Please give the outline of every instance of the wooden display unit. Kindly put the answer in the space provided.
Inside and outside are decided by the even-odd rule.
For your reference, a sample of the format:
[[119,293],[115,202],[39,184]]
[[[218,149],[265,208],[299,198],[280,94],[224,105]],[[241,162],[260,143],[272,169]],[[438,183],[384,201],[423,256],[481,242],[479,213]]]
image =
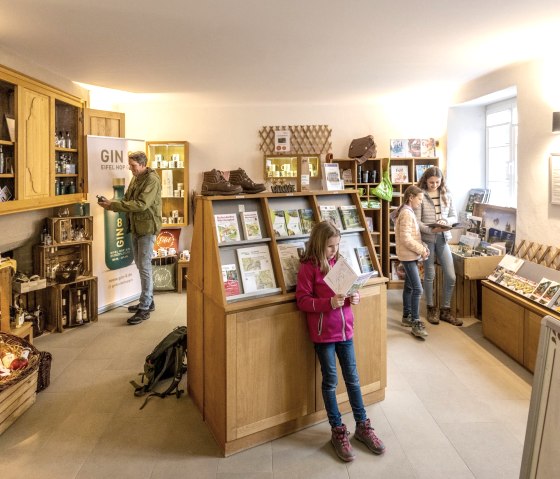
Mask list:
[[372,229],[368,229],[377,251],[378,259],[382,267],[383,264],[383,226],[381,200],[371,192],[379,183],[381,172],[381,166],[383,159],[379,158],[373,158],[367,160],[360,165],[356,159],[336,159],[332,161],[338,163],[343,174],[345,189],[354,189],[358,191],[360,202],[366,218],[367,224],[371,223]]
[[10,308],[12,297],[12,268],[8,266],[0,267],[0,332],[9,333],[28,340],[31,343],[33,343],[33,329],[31,323],[26,322],[19,328],[12,328],[10,325]]
[[321,170],[320,154],[306,154],[264,155],[264,169],[265,181],[275,184],[294,184],[297,191],[302,191],[302,174],[309,174],[309,179],[308,190],[313,189],[320,188]]
[[[84,166],[83,143],[83,120],[84,101],[50,86],[4,67],[0,67],[0,112],[2,127],[0,131],[0,145],[3,151],[4,166],[0,174],[0,188],[9,199],[0,203],[0,214],[4,214],[72,204],[86,198],[87,172]],[[55,136],[60,130],[66,139],[66,131],[70,140],[70,148],[55,145]],[[13,121],[13,133],[7,128],[5,117]]]
[[[424,167],[439,166],[439,158],[421,158],[390,158],[389,171],[392,166],[404,168],[408,177],[408,181],[400,183],[392,181],[393,187],[393,197],[391,201],[383,201],[382,205],[383,211],[383,222],[384,248],[382,256],[383,260],[383,272],[390,280],[388,288],[402,288],[404,281],[393,278],[392,273],[399,262],[396,253],[396,247],[394,226],[390,218],[390,214],[402,204],[404,191],[411,185],[417,183],[417,167]],[[387,170],[389,159],[383,159],[383,171]]]
[[[189,368],[188,391],[204,418],[224,454],[229,455],[287,434],[326,419],[321,393],[321,374],[308,333],[304,314],[296,308],[294,289],[284,276],[279,250],[285,243],[308,240],[307,234],[277,238],[274,234],[271,210],[311,208],[315,222],[320,218],[320,205],[356,205],[362,227],[342,232],[342,238],[350,247],[367,246],[375,268],[380,271],[371,236],[365,227],[365,218],[356,190],[342,192],[318,192],[283,194],[262,193],[254,195],[197,197],[191,255],[197,260],[190,262],[187,278],[188,360]],[[365,404],[383,400],[386,383],[386,278],[378,277],[370,280],[362,289],[360,305],[355,306],[355,348]],[[239,272],[240,290],[236,296],[226,296],[221,265],[234,264],[239,269],[239,250],[243,248],[261,248],[270,254],[274,282],[266,290],[246,291]],[[218,242],[215,214],[237,214],[241,209],[257,212],[263,238],[246,240],[242,232],[240,241]],[[347,412],[350,408],[342,379],[337,391],[342,411]]]
[[148,141],[146,144],[148,163],[159,175],[162,181],[162,204],[163,228],[188,226],[189,221],[189,213],[188,209],[189,201],[188,191],[189,185],[189,144],[185,141]]

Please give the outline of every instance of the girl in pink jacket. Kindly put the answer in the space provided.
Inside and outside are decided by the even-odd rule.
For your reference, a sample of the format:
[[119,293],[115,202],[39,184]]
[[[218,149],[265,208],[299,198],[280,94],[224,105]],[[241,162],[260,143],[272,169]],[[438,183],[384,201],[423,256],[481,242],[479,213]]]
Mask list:
[[420,301],[423,291],[418,268],[418,260],[428,259],[429,251],[422,241],[419,227],[414,210],[421,206],[423,199],[423,190],[413,184],[404,191],[403,203],[392,216],[395,226],[396,253],[405,271],[405,280],[403,290],[403,312],[402,325],[411,326],[413,335],[424,340],[428,334],[423,323],[420,319]]
[[343,423],[336,399],[336,390],[338,381],[336,363],[337,356],[342,371],[354,418],[356,422],[355,438],[365,444],[374,454],[383,454],[385,447],[381,440],[376,436],[368,418],[363,403],[356,363],[353,341],[353,326],[354,320],[351,304],[358,304],[360,299],[358,292],[349,297],[335,294],[325,282],[324,277],[339,258],[340,231],[330,222],[324,221],[315,225],[311,232],[299,270],[296,291],[297,308],[306,313],[309,333],[321,366],[322,376],[322,394],[332,433],[331,440],[337,454],[343,461],[351,461],[356,457],[348,438],[349,433]]

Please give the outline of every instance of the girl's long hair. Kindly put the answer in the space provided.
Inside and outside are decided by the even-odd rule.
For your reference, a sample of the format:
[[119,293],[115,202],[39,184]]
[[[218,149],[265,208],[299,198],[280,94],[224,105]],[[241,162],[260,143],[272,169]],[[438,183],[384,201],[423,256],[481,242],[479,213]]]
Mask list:
[[405,191],[403,195],[403,200],[401,205],[394,212],[390,214],[390,219],[395,223],[403,207],[408,204],[411,198],[423,192],[423,190],[418,186],[414,185],[410,185]]
[[442,172],[438,167],[433,166],[425,170],[417,185],[423,190],[426,191],[428,190],[427,182],[429,178],[434,177],[438,177],[440,180],[439,193],[440,191],[440,198],[444,205],[448,206],[448,201],[446,181]]
[[[340,232],[336,226],[330,221],[322,221],[314,225],[312,230],[304,252],[300,261],[305,262],[309,261],[320,268],[321,273],[325,274],[330,270],[330,266],[327,260],[326,251],[328,240],[333,237],[341,237]],[[339,255],[338,250],[334,258],[338,261]]]

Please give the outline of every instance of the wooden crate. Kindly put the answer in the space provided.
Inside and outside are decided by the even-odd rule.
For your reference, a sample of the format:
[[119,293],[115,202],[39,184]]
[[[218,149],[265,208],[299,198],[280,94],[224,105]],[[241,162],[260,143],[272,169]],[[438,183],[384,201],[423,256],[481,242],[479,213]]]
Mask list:
[[28,409],[33,405],[36,399],[36,394],[38,375],[38,370],[34,372],[21,381],[0,392],[0,435],[23,414]]
[[65,264],[71,261],[82,261],[83,269],[81,273],[82,276],[91,276],[92,272],[92,254],[91,250],[92,246],[91,241],[77,243],[57,245],[35,245],[35,273],[43,278],[47,278],[47,273],[49,262],[51,262],[51,266],[55,264]]
[[93,240],[93,216],[73,216],[71,217],[51,217],[48,219],[49,223],[49,228],[52,238],[53,244],[57,244],[76,241],[76,238],[72,238],[72,230],[76,231],[83,228],[83,236],[80,240]]

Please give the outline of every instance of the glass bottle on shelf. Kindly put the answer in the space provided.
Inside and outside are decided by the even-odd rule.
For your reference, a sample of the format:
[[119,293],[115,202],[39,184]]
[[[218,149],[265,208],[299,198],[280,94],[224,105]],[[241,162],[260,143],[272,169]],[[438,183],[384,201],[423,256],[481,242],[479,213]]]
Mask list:
[[68,320],[66,304],[66,298],[64,297],[63,296],[62,301],[61,321],[63,327],[67,327],[68,325]]
[[68,148],[72,148],[72,141],[70,136],[69,131],[66,131],[65,138],[65,147]]
[[[105,264],[111,270],[119,269],[130,265],[134,260],[133,255],[131,234],[126,232],[126,223],[127,225],[126,213],[122,212],[115,212],[108,210],[104,210],[105,241]],[[125,178],[113,178],[114,200],[121,200],[124,196]]]
[[79,291],[79,289],[77,293],[76,310],[76,315],[75,320],[76,324],[83,324],[82,307],[80,295]]
[[88,314],[87,299],[85,291],[82,296],[82,318],[83,322],[87,322],[88,320]]
[[62,148],[66,147],[65,146],[65,141],[64,137],[61,130],[60,132],[59,130],[58,135],[58,146]]
[[75,194],[76,191],[75,186],[74,180],[70,180],[70,181],[67,187],[66,188],[66,194]]
[[3,148],[1,144],[0,146],[0,174],[3,174],[5,171],[5,161],[4,157]]

